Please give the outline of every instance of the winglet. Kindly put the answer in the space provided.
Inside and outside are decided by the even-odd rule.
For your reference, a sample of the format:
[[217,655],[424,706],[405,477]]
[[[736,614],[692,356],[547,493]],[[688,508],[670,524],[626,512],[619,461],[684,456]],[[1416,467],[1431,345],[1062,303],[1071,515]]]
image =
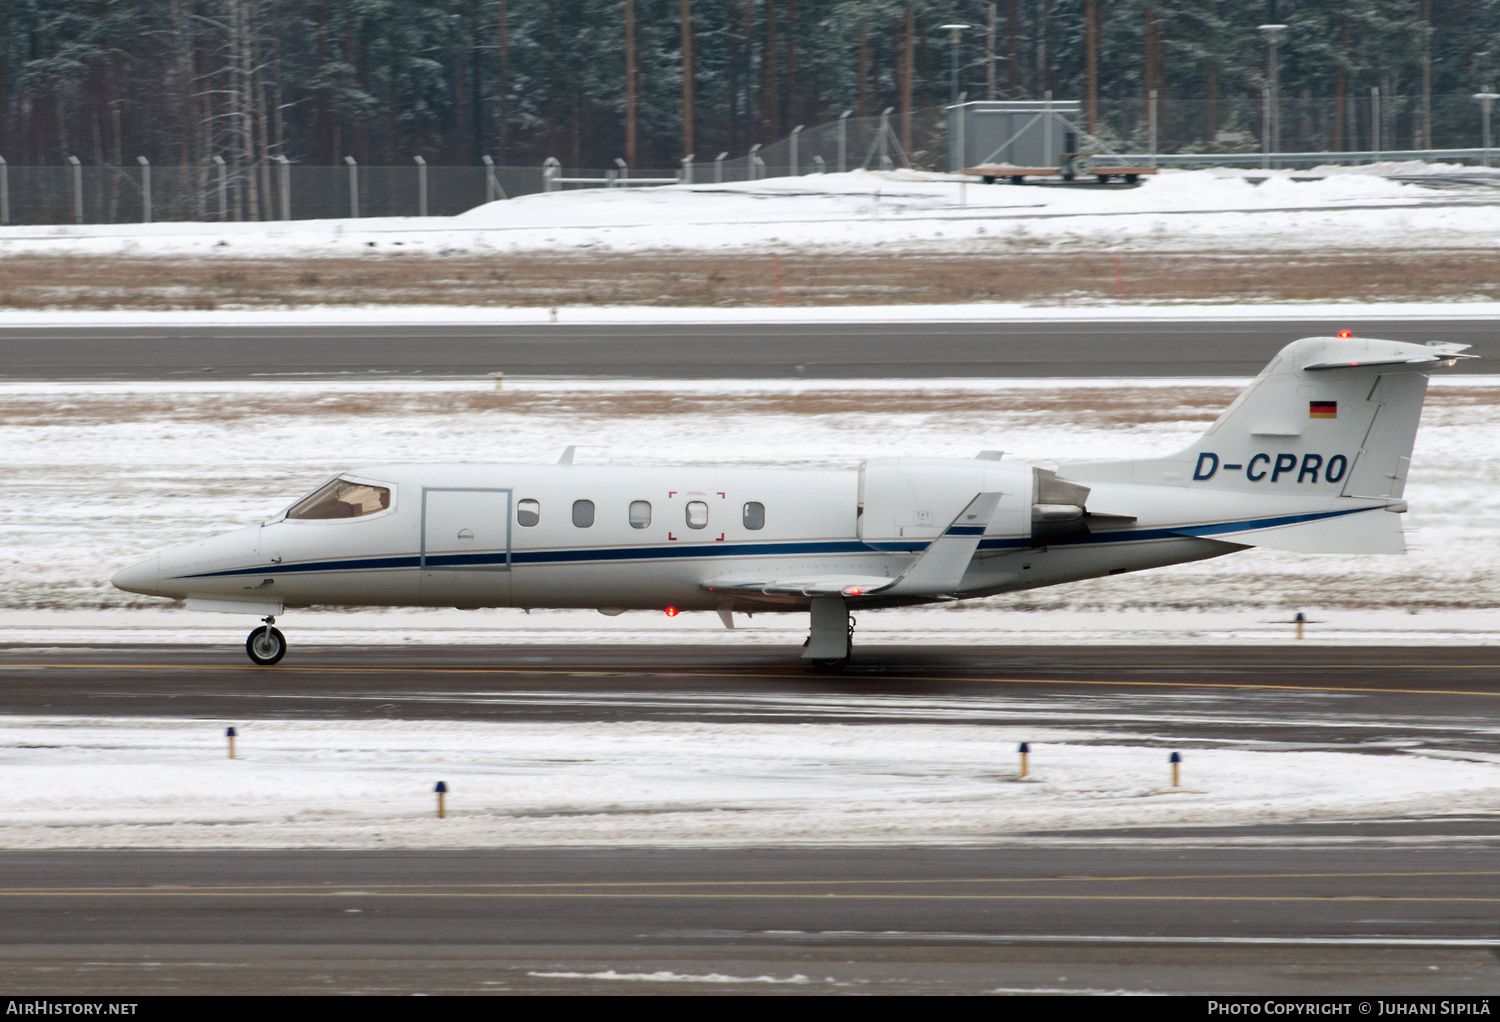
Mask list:
[[878,590],[878,595],[935,594],[954,591],[958,588],[1002,495],[998,492],[978,493],[937,539],[933,541],[891,585]]

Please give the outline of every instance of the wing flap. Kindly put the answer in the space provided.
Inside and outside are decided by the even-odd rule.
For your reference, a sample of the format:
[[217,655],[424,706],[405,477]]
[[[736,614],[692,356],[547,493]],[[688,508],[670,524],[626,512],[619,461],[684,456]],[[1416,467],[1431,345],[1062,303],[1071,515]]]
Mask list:
[[893,580],[886,576],[841,575],[793,578],[773,580],[739,579],[718,579],[703,583],[702,588],[709,591],[755,593],[767,595],[814,596],[834,595],[861,596],[891,585]]

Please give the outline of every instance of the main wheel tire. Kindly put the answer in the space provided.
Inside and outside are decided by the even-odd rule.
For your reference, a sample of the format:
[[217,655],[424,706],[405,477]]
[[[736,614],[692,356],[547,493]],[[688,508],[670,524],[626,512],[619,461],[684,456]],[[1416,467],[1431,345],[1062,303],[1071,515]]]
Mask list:
[[270,666],[279,662],[285,654],[287,645],[283,634],[276,628],[258,627],[249,634],[246,643],[246,651],[251,661],[260,666]]

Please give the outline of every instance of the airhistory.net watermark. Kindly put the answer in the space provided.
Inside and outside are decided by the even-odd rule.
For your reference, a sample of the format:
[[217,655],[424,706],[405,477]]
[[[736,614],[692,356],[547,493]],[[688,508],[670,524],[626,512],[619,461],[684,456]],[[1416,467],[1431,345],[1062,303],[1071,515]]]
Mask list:
[[37,999],[9,999],[4,1014],[12,1015],[50,1016],[61,1015],[135,1015],[139,1002],[59,1000],[41,998]]

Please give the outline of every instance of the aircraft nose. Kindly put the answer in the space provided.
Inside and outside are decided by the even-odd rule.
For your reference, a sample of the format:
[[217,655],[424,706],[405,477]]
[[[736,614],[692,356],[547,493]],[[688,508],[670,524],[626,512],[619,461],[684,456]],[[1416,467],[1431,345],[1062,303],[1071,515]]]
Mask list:
[[158,595],[160,582],[159,555],[154,556],[127,567],[115,574],[112,579],[112,584],[121,590],[148,595]]

